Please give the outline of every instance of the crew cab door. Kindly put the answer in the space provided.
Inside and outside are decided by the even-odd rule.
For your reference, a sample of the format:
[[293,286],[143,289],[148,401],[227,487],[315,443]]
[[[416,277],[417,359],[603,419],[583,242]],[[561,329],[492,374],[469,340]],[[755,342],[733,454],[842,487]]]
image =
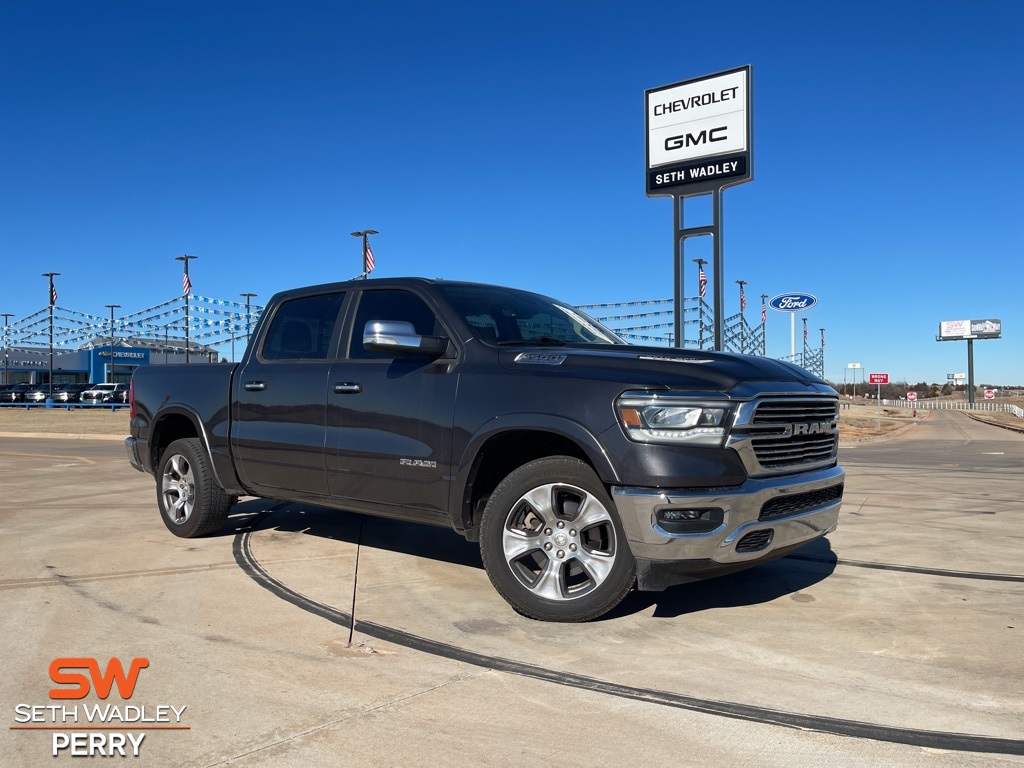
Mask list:
[[381,506],[406,508],[416,517],[446,516],[451,470],[452,430],[458,374],[456,349],[450,340],[448,351],[439,359],[426,356],[408,356],[370,352],[363,348],[363,331],[367,321],[402,321],[411,323],[418,335],[449,336],[427,301],[413,291],[401,289],[363,289],[355,310],[348,344],[331,371],[331,390],[327,412],[327,460],[330,495],[354,502],[352,506],[375,512]]
[[345,295],[342,291],[301,297],[282,302],[275,311],[259,344],[236,375],[233,387],[232,449],[239,475],[246,487],[273,497],[275,489],[284,489],[295,495],[314,497],[329,495],[325,462],[326,415],[331,369],[340,334],[339,323]]

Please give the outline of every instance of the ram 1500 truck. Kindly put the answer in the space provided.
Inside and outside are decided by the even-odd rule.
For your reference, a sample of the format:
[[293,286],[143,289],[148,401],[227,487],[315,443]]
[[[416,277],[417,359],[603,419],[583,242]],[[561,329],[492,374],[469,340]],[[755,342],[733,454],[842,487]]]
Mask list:
[[240,364],[138,367],[131,385],[131,435],[125,443],[132,466],[155,476],[158,505],[165,526],[178,537],[201,537],[222,528],[232,503],[243,494],[445,526],[479,544],[483,563],[493,586],[514,609],[527,616],[548,621],[585,621],[609,612],[634,587],[650,591],[751,567],[791,552],[837,527],[845,474],[838,464],[838,394],[823,381],[791,363],[753,356],[630,345],[571,305],[539,295],[497,286],[414,278],[354,280],[275,294],[259,320]]

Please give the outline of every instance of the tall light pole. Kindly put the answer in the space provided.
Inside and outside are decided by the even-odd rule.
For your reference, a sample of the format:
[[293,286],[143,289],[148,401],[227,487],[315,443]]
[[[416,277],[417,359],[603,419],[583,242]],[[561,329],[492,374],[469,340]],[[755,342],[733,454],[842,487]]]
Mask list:
[[361,277],[365,280],[370,272],[375,268],[375,262],[369,247],[368,236],[380,233],[376,230],[368,229],[363,231],[358,231],[350,233],[353,237],[362,237],[362,243],[363,269]]
[[9,374],[8,370],[9,364],[9,349],[8,322],[10,317],[14,316],[13,313],[2,313],[4,320],[4,375],[3,384],[5,385],[9,384]]
[[114,361],[115,357],[114,350],[115,343],[114,324],[114,310],[121,307],[121,305],[109,304],[104,306],[110,309],[110,383],[114,383]]
[[257,293],[248,292],[239,294],[246,299],[246,342],[248,347],[251,331],[251,298],[257,296]]
[[57,295],[53,280],[54,277],[60,275],[60,273],[51,272],[42,274],[49,279],[49,366],[48,397],[52,399],[53,359],[53,310],[56,303]]
[[183,279],[183,293],[185,301],[185,321],[186,341],[185,348],[186,364],[190,363],[190,337],[189,302],[189,298],[191,291],[191,282],[189,276],[189,271],[188,262],[199,257],[186,254],[175,258],[175,260],[182,261],[184,266]]
[[704,299],[706,295],[707,278],[703,268],[709,261],[699,258],[691,260],[698,265],[698,283],[699,289],[698,308],[699,326],[698,349],[702,349],[703,345],[703,315]]

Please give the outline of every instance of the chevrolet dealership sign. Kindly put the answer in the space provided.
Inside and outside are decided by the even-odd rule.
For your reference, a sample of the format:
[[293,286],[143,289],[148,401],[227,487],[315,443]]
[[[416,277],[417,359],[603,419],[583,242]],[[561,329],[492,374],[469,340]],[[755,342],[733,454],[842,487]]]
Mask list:
[[751,157],[751,115],[750,66],[653,89],[646,91],[647,163],[646,191],[649,196],[697,194],[750,180],[752,176]]

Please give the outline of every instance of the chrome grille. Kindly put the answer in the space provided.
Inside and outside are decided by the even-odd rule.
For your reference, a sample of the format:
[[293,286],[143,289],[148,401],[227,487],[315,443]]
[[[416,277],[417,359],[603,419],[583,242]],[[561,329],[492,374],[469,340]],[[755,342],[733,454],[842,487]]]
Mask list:
[[838,403],[833,400],[818,401],[814,400],[780,400],[762,402],[758,405],[752,422],[754,425],[785,424],[800,422],[819,422],[832,421],[838,418]]
[[800,425],[811,425],[836,424],[838,417],[838,403],[833,399],[780,399],[762,401],[757,405],[751,424],[751,445],[758,464],[765,470],[783,470],[809,465],[820,465],[833,460],[837,452],[838,434],[834,427],[827,432],[811,434],[800,434]]

